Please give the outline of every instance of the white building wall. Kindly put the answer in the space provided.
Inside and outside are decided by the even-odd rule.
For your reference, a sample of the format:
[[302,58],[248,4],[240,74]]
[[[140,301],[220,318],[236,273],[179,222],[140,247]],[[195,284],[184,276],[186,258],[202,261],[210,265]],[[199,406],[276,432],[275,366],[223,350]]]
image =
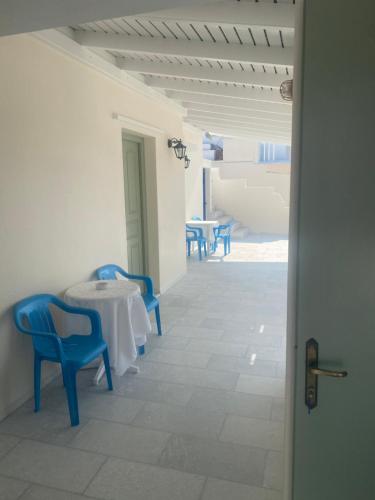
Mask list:
[[232,216],[244,226],[248,227],[252,233],[262,233],[288,235],[290,175],[290,166],[286,164],[257,164],[258,154],[258,142],[233,138],[224,140],[224,162],[213,162],[212,175],[212,196],[214,208],[222,210],[227,214]]
[[185,208],[186,220],[191,219],[193,215],[203,218],[203,157],[202,136],[202,132],[197,129],[195,130],[190,126],[184,126],[184,136],[187,147],[187,155],[191,160],[190,167],[185,170]]
[[233,138],[224,138],[223,159],[225,161],[245,161],[256,162],[258,154],[258,142],[249,139]]
[[[151,270],[157,289],[166,289],[186,272],[184,220],[185,216],[185,171],[181,163],[167,146],[168,137],[184,137],[181,115],[161,102],[124,87],[91,68],[60,53],[29,35],[0,38],[0,152],[0,419],[32,394],[32,349],[30,339],[15,332],[10,309],[15,302],[28,295],[44,292],[60,294],[71,285],[92,278],[94,269],[109,262],[127,266],[121,133],[124,125],[113,119],[113,113],[119,113],[162,130],[153,137],[146,136],[146,176],[149,180],[147,200],[153,206],[149,234],[150,240]],[[44,368],[44,378],[48,379],[57,372]]]
[[[289,188],[290,174],[268,173],[266,167],[244,167],[248,173],[241,173],[236,167],[231,172],[229,166],[216,169],[212,169],[212,180],[214,207],[223,211],[237,220],[244,226],[248,227],[252,233],[260,233],[288,235],[289,208]],[[253,168],[257,171],[252,172]]]

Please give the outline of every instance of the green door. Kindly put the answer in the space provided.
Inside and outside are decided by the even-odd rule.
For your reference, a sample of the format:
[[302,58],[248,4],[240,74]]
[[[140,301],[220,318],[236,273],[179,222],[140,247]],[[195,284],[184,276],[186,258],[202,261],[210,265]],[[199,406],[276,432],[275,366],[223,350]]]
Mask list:
[[[293,500],[375,500],[375,211],[374,113],[375,109],[375,0],[306,0],[305,5],[303,58],[301,71],[302,101],[298,195],[298,253],[296,261],[296,362],[295,383]],[[309,413],[305,403],[305,344],[310,337],[319,343],[319,368],[335,370],[347,370],[347,378],[318,376],[318,406]]]
[[141,142],[127,138],[123,138],[124,181],[125,202],[126,218],[127,252],[128,256],[128,271],[135,274],[144,274],[144,240],[143,215],[142,184]]

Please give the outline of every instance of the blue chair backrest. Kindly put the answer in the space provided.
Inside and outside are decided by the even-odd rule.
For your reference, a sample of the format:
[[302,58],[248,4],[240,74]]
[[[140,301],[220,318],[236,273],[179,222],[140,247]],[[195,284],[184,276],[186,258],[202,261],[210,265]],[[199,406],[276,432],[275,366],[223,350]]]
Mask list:
[[197,216],[192,216],[191,220],[201,221],[202,220],[201,217]]
[[214,232],[216,236],[229,236],[231,233],[232,225],[230,224],[223,224],[218,226],[217,225],[214,229]]
[[192,240],[196,241],[198,238],[198,232],[192,229],[186,228],[186,239],[188,240]]
[[195,232],[198,239],[199,238],[203,238],[203,232],[202,228],[197,227],[193,226],[186,225],[186,230],[191,232]]
[[56,343],[47,336],[41,336],[36,334],[43,333],[57,335],[57,333],[49,305],[58,305],[59,301],[55,296],[47,294],[39,294],[24,299],[15,305],[14,310],[14,319],[17,327],[21,332],[32,336],[34,348],[40,351],[50,350],[56,354]]
[[107,264],[97,269],[96,272],[97,278],[100,280],[116,280],[116,273],[118,273],[124,276],[124,277],[128,277],[129,276],[127,272],[119,266],[114,264]]

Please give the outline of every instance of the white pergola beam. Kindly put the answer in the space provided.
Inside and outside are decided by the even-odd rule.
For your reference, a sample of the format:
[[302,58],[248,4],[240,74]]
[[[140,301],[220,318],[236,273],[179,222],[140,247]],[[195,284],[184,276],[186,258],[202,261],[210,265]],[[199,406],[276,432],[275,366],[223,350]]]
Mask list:
[[236,137],[244,137],[250,139],[256,139],[260,141],[270,141],[278,143],[286,144],[290,144],[290,137],[286,136],[279,135],[272,132],[265,132],[254,130],[235,127],[224,126],[218,125],[208,124],[196,122],[188,122],[191,124],[205,131],[218,135],[226,135]]
[[156,63],[147,61],[118,58],[117,63],[118,67],[126,71],[156,76],[162,76],[184,78],[205,81],[216,81],[224,83],[232,83],[259,86],[279,88],[281,84],[287,77],[281,74],[267,73],[262,72],[238,71],[195,66],[184,64]]
[[255,130],[255,131],[272,133],[283,136],[287,136],[291,133],[290,129],[282,127],[269,126],[268,124],[261,123],[261,124],[254,122],[243,122],[234,120],[220,119],[213,120],[205,117],[197,116],[189,116],[185,119],[195,123],[205,124],[213,126],[225,126],[234,128]]
[[282,103],[284,102],[278,90],[273,90],[267,89],[263,90],[259,89],[254,89],[250,87],[240,87],[220,85],[214,83],[190,81],[170,79],[165,78],[149,77],[145,76],[145,83],[153,87],[168,90],[177,90],[201,94],[205,94],[225,97],[229,97],[244,100],[259,101],[271,103]]
[[185,6],[177,9],[171,9],[165,10],[161,13],[145,14],[139,17],[154,20],[158,19],[177,22],[179,21],[195,23],[203,23],[209,26],[231,26],[261,27],[267,29],[294,29],[295,23],[295,9],[293,5],[238,2],[229,2],[226,0],[216,2],[214,6],[207,5],[205,1],[203,5],[197,6],[188,5],[191,2],[185,2]]
[[[29,32],[79,24],[107,19],[144,13],[175,7],[186,6],[186,0],[70,0],[0,0],[0,36]],[[200,4],[202,0],[188,0],[193,4]],[[216,3],[217,0],[205,0],[205,2]],[[155,15],[160,15],[157,11]]]
[[263,121],[288,125],[291,126],[291,116],[275,113],[249,109],[231,108],[227,107],[188,102],[182,102],[183,107],[187,108],[188,115],[197,113],[208,116],[215,117],[230,117],[254,119]]
[[256,126],[273,128],[281,130],[290,131],[291,127],[291,122],[285,122],[275,121],[267,119],[256,117],[252,115],[247,116],[225,115],[214,113],[208,113],[203,111],[195,110],[188,110],[187,118],[196,119],[200,119],[219,122],[221,121],[246,124],[256,124]]
[[179,101],[185,105],[188,103],[194,105],[202,105],[212,107],[219,109],[235,111],[240,110],[245,111],[260,111],[258,112],[277,114],[291,118],[292,110],[292,106],[288,102],[278,103],[273,103],[257,101],[252,101],[236,98],[194,93],[185,91],[170,90],[165,93],[170,98]]
[[291,67],[293,64],[293,49],[289,48],[245,45],[235,44],[229,44],[222,42],[204,42],[193,40],[182,40],[132,36],[84,31],[77,31],[75,34],[75,40],[82,45],[91,48],[108,50],[122,52],[165,55],[165,56],[188,57],[217,61],[229,61],[242,63],[265,64],[269,64],[277,66],[287,66]]
[[239,123],[227,121],[219,122],[220,121],[215,122],[204,118],[194,118],[188,117],[184,119],[191,123],[198,124],[211,127],[216,126],[239,129],[250,130],[258,133],[262,132],[267,133],[272,133],[279,136],[288,137],[290,132],[280,129],[275,129],[268,127],[264,125],[261,126],[249,124]]

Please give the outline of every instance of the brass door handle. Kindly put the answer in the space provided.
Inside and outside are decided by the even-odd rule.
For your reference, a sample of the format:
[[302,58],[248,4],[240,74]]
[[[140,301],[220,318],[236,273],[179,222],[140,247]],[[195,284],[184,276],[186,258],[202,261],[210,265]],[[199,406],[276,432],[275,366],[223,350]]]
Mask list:
[[337,378],[342,378],[347,377],[348,373],[347,371],[339,371],[331,370],[316,368],[310,368],[309,372],[313,375],[318,376],[325,376]]

